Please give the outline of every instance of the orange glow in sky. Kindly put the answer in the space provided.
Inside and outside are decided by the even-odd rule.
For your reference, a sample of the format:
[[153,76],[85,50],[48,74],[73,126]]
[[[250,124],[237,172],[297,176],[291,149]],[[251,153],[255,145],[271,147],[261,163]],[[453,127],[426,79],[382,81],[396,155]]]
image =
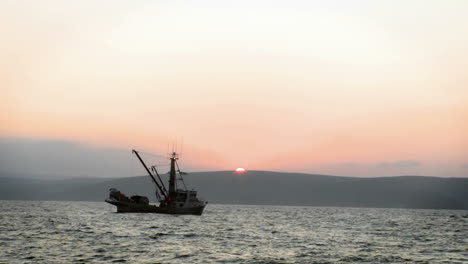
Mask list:
[[102,148],[140,149],[164,155],[168,144],[183,142],[184,164],[195,170],[229,170],[242,164],[250,169],[337,174],[355,176],[424,175],[468,177],[468,7],[468,1],[368,1],[346,0],[318,1],[216,1],[212,0],[167,2],[151,1],[91,1],[79,2],[47,0],[43,1],[4,1],[0,3],[0,138],[26,138],[70,141]]

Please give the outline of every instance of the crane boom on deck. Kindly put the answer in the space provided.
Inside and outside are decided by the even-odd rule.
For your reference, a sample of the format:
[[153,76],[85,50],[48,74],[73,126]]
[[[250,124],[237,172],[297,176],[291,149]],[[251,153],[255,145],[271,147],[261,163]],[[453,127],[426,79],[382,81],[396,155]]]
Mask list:
[[[140,156],[138,152],[134,149],[133,148],[132,153],[136,155],[143,166],[146,170],[149,175],[158,188],[161,193],[164,197],[164,199],[167,199],[168,197],[167,193],[163,187],[158,183],[149,169],[146,165],[142,158]],[[159,195],[157,194],[156,194],[157,196]],[[159,178],[159,175],[158,176]]]

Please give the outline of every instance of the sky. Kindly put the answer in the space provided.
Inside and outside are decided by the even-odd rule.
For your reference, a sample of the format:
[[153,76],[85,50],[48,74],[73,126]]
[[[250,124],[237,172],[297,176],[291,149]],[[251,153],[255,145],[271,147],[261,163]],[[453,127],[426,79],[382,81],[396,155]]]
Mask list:
[[148,153],[147,160],[164,157],[173,148],[182,153],[181,164],[191,171],[247,169],[313,173],[364,177],[406,175],[425,175],[447,177],[468,177],[468,1],[371,0],[291,1],[225,1],[221,0],[181,1],[58,1],[5,1],[0,2],[0,147],[0,166],[5,171],[70,176],[129,176],[135,169],[135,159],[131,154],[132,147]]

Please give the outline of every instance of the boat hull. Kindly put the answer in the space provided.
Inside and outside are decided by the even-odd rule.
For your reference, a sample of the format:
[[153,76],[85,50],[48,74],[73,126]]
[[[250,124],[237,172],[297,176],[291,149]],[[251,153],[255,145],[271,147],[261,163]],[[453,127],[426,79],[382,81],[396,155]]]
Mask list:
[[167,214],[190,215],[202,215],[204,209],[206,205],[199,206],[195,207],[181,207],[177,208],[169,207],[160,207],[155,205],[147,204],[139,204],[113,200],[106,199],[105,201],[110,204],[115,205],[118,213],[152,213]]

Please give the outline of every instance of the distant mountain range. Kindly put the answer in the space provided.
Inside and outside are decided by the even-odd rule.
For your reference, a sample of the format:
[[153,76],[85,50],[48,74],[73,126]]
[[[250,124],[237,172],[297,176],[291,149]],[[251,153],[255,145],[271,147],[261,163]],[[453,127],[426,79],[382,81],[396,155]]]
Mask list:
[[[410,208],[439,209],[463,209],[468,210],[468,178],[447,178],[416,176],[385,177],[373,178],[340,177],[323,175],[261,171],[250,171],[244,174],[236,174],[229,171],[191,173],[185,176],[185,182],[189,188],[193,188],[199,191],[199,195],[212,203],[235,204],[322,206],[355,207]],[[103,201],[108,195],[108,190],[113,187],[118,189],[127,195],[140,194],[148,196],[151,200],[155,201],[154,188],[149,176],[142,176],[123,178],[78,178],[57,180],[20,177],[4,174],[0,176],[0,200],[50,200]]]

